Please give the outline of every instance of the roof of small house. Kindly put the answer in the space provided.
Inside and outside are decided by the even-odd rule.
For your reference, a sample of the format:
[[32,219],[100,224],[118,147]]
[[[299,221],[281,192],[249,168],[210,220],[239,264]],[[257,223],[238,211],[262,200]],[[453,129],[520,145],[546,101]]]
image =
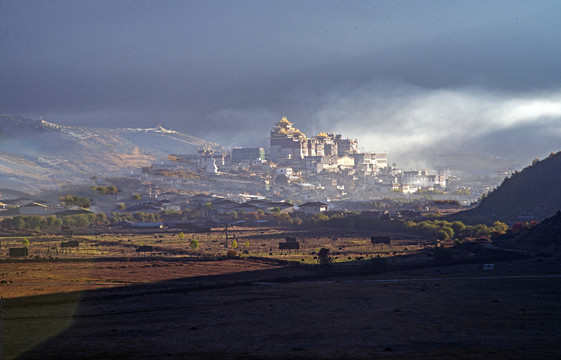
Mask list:
[[25,205],[22,206],[24,207],[35,207],[48,208],[48,206],[37,202],[31,202]]
[[325,207],[330,205],[320,202],[308,202],[299,206],[300,208],[305,207]]
[[66,210],[58,212],[57,212],[53,215],[58,216],[67,216],[76,215],[89,214],[93,214],[93,212],[89,210],[85,209],[75,209],[73,210]]

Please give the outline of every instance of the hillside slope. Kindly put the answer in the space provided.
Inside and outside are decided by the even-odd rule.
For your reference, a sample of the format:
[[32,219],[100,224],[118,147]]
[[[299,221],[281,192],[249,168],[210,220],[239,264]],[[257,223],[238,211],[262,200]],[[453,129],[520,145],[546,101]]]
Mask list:
[[561,209],[561,151],[533,164],[505,179],[503,183],[495,190],[487,195],[476,208],[450,215],[449,219],[462,221],[467,224],[484,223],[491,223],[497,220],[509,223],[520,221],[533,220],[540,221],[551,216]]
[[559,211],[553,216],[546,219],[528,231],[515,238],[515,241],[519,244],[525,246],[545,246],[554,245],[558,246],[561,245],[561,211]]
[[32,191],[42,188],[53,188],[65,183],[83,182],[93,175],[116,175],[159,161],[166,160],[169,153],[194,154],[200,146],[209,146],[216,149],[222,149],[219,145],[171,130],[167,130],[160,126],[150,129],[115,129],[93,128],[60,125],[40,120],[27,119],[20,116],[10,116],[0,115],[0,187]]

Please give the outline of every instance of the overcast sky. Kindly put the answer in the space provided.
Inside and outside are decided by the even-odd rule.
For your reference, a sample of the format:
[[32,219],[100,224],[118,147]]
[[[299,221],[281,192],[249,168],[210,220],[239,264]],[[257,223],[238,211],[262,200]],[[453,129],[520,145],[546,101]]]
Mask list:
[[358,139],[364,150],[385,151],[398,157],[424,150],[438,152],[481,152],[496,156],[535,158],[561,149],[561,1],[311,1],[247,1],[39,0],[0,0],[0,113],[19,114],[63,124],[118,127],[151,127],[161,122],[163,126],[230,146],[267,146],[268,132],[283,114],[310,137],[325,129]]

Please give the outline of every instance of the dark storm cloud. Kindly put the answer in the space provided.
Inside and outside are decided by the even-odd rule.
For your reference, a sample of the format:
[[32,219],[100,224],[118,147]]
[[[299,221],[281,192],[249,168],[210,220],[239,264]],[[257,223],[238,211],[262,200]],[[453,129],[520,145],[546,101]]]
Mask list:
[[[0,3],[1,77],[0,112],[38,117],[42,115],[54,122],[95,126],[141,127],[162,123],[170,128],[231,145],[266,145],[268,130],[284,114],[310,136],[328,126],[353,136],[376,139],[376,132],[388,127],[387,139],[400,139],[405,129],[387,124],[388,119],[398,124],[406,122],[407,109],[430,107],[434,113],[446,112],[438,101],[450,101],[449,94],[454,94],[466,101],[440,124],[450,127],[469,116],[491,118],[493,114],[485,111],[490,99],[498,101],[497,105],[523,99],[543,100],[558,93],[561,83],[558,61],[561,57],[560,24],[558,17],[561,4],[557,2],[491,1],[471,2],[434,1],[430,2],[250,1],[5,1]],[[416,127],[426,148],[438,138],[429,127]],[[407,146],[385,145],[388,150],[411,149]],[[539,117],[531,116],[537,127],[543,125]],[[488,129],[489,133],[478,133],[482,139],[496,130]],[[383,116],[369,116],[366,124],[364,112]],[[520,124],[510,124],[505,130],[516,128]]]

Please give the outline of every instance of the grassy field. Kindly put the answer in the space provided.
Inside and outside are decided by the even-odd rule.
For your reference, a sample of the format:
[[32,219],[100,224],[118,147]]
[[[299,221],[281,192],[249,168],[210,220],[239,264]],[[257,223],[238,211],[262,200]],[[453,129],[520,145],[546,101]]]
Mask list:
[[[338,277],[336,273],[317,281],[268,283],[268,279],[302,275],[302,267],[264,267],[251,271],[187,278],[179,280],[138,284],[86,291],[7,299],[4,317],[4,359],[209,359],[274,359],[295,358],[318,359],[370,359],[374,358],[417,359],[558,359],[560,354],[561,279],[547,277],[559,273],[559,261],[555,259],[532,259],[499,264],[492,277],[483,271],[480,264],[461,265],[394,272],[373,276]],[[244,266],[248,266],[248,260],[225,260]]]
[[[273,257],[279,259],[294,260],[301,259],[309,264],[320,248],[329,248],[336,261],[347,261],[349,257],[382,256],[413,253],[422,249],[431,242],[424,238],[413,238],[403,234],[393,235],[391,246],[385,245],[371,245],[370,234],[357,232],[294,230],[277,229],[229,228],[227,241],[223,229],[214,229],[209,233],[185,233],[182,239],[177,232],[159,232],[144,234],[126,233],[80,236],[74,237],[81,242],[78,251],[74,249],[65,252],[59,247],[64,238],[59,236],[26,237],[30,244],[30,256],[42,258],[52,258],[121,257],[147,255],[136,253],[136,247],[143,245],[154,246],[155,252],[149,255],[169,256],[216,256],[225,255],[228,249],[233,249],[241,255],[248,255],[260,257]],[[21,247],[23,237],[5,237],[0,239],[2,246],[1,259],[7,256],[7,247]],[[300,244],[300,250],[280,251],[278,245],[287,236],[295,237]],[[190,240],[198,241],[198,249],[194,252],[190,247]],[[234,241],[238,246],[233,248]]]
[[[233,228],[229,230],[227,246],[224,229],[215,229],[211,233],[187,234],[181,239],[178,233],[163,232],[144,234],[121,233],[74,237],[80,244],[78,248],[62,249],[60,245],[65,239],[59,236],[28,237],[30,256],[26,258],[8,258],[7,253],[8,247],[22,247],[23,237],[2,237],[0,281],[1,294],[6,298],[72,291],[199,276],[257,270],[263,267],[272,268],[280,266],[279,260],[302,264],[318,264],[317,252],[322,248],[330,249],[334,261],[338,263],[409,254],[411,257],[403,257],[398,261],[414,261],[428,258],[425,249],[427,241],[423,239],[394,239],[391,245],[372,245],[369,237],[359,233],[327,232],[299,232],[276,229]],[[284,242],[286,236],[296,237],[302,247],[298,250],[279,250],[279,242]],[[229,250],[235,250],[237,259],[253,259],[244,263],[221,261]],[[137,252],[138,246],[153,246],[153,252]],[[197,240],[199,247],[195,251],[189,246],[191,240]],[[238,244],[236,249],[232,247],[234,241]]]
[[[283,358],[425,358],[558,359],[561,352],[557,339],[561,336],[560,277],[547,277],[561,273],[561,258],[553,256],[499,263],[493,273],[483,271],[481,264],[423,267],[366,275],[361,272],[368,259],[382,257],[396,270],[402,265],[430,263],[432,243],[424,239],[393,235],[391,246],[371,245],[369,234],[338,231],[298,231],[278,229],[229,228],[228,246],[222,228],[203,234],[158,233],[140,234],[125,233],[78,236],[80,247],[67,252],[60,249],[61,237],[28,237],[30,256],[24,259],[11,259],[6,256],[8,247],[22,247],[22,237],[2,238],[2,256],[0,260],[0,294],[5,300],[3,319],[3,359],[77,359],[204,359],[214,357],[229,359],[252,358],[278,359]],[[301,264],[317,264],[317,251],[327,247],[338,265],[330,268]],[[296,237],[301,245],[300,251],[279,251],[278,246],[287,236]],[[140,254],[135,250],[142,245],[154,246],[154,252]],[[351,276],[340,270],[353,267],[359,270]],[[188,244],[197,239],[200,248],[193,250]],[[225,256],[228,250],[236,250],[236,256],[230,259]],[[232,248],[233,239],[238,243],[237,249]]]

